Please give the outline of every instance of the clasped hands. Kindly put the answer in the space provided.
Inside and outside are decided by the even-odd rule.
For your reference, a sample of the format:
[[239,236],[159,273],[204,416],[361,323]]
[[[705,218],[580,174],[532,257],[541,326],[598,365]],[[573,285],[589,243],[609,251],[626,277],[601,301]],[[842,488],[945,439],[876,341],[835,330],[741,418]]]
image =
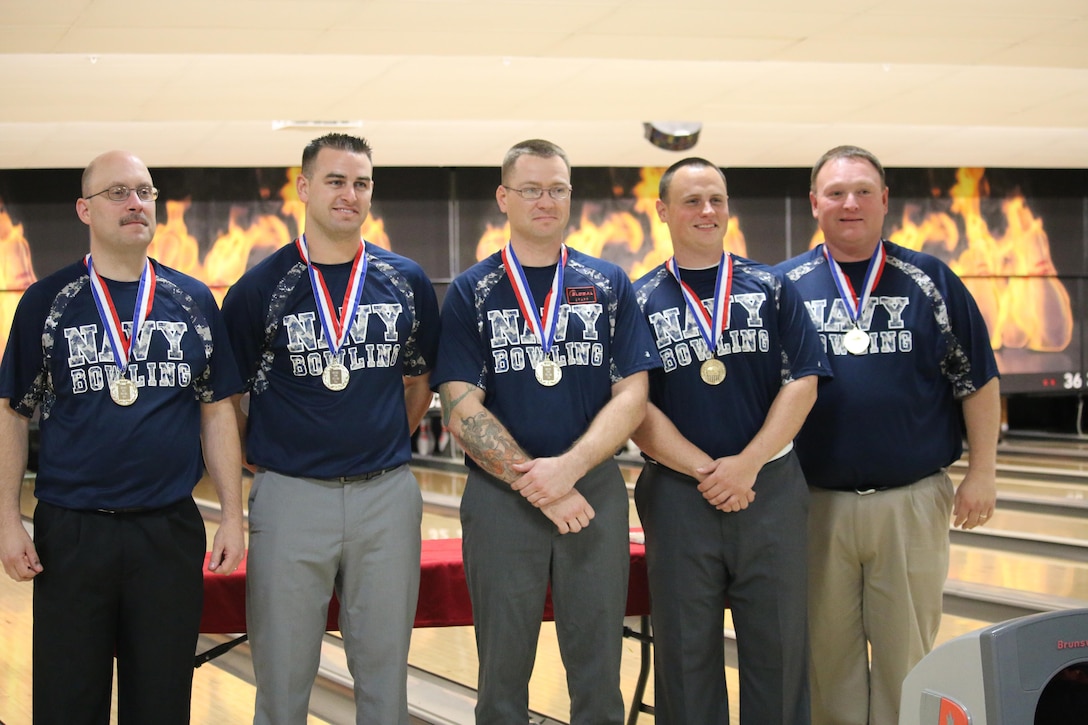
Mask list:
[[561,534],[577,533],[589,525],[595,514],[592,507],[580,492],[575,489],[575,484],[582,475],[560,457],[545,457],[514,464],[510,467],[522,475],[509,485],[553,522]]

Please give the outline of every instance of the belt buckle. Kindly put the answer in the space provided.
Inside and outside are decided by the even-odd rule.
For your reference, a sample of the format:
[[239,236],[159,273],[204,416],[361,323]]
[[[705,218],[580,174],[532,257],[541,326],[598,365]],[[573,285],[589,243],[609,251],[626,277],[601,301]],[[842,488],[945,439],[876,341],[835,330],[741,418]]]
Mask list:
[[366,473],[353,476],[342,476],[335,479],[338,483],[345,484],[370,481],[394,470],[394,467],[380,469]]

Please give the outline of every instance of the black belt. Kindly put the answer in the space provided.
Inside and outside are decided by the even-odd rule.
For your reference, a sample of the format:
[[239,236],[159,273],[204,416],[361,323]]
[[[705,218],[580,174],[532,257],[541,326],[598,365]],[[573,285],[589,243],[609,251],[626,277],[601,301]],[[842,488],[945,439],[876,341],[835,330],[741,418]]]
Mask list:
[[856,488],[851,490],[858,495],[863,496],[900,488],[905,488],[941,472],[942,469],[938,469],[917,479],[916,481],[895,486],[885,486],[862,489]]
[[109,508],[85,509],[85,513],[91,513],[107,515],[135,515],[167,512],[172,510],[189,499],[182,499],[178,501],[161,507]]
[[396,466],[385,468],[367,473],[351,476],[342,476],[329,479],[319,479],[325,481],[343,484],[368,481],[377,478],[393,471],[402,466]]
[[92,513],[111,515],[139,514],[161,510],[159,509],[137,507],[135,508],[109,509],[102,508],[91,510],[89,511]]

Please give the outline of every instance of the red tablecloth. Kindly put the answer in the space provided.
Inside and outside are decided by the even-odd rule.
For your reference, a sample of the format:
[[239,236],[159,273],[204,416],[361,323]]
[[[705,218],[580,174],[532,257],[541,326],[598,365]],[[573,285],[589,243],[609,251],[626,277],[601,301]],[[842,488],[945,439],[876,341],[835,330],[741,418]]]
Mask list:
[[[422,541],[420,592],[415,621],[415,627],[459,626],[472,624],[471,606],[464,575],[460,538]],[[234,573],[224,576],[204,571],[204,604],[200,631],[206,633],[246,633],[245,594],[246,561]],[[627,607],[628,616],[649,615],[649,600],[644,545],[632,543],[630,547],[630,578]],[[337,620],[339,607],[336,597],[332,596],[328,617],[328,630],[338,630]],[[550,598],[546,604],[544,620],[552,620],[552,608]]]

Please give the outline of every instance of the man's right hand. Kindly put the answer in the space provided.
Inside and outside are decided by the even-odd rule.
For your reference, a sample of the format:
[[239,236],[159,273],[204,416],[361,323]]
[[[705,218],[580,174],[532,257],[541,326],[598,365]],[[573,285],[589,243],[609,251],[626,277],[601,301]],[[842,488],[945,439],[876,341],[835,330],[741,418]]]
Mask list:
[[5,525],[0,532],[0,555],[5,571],[13,580],[21,582],[31,580],[43,570],[32,540],[21,522]]

